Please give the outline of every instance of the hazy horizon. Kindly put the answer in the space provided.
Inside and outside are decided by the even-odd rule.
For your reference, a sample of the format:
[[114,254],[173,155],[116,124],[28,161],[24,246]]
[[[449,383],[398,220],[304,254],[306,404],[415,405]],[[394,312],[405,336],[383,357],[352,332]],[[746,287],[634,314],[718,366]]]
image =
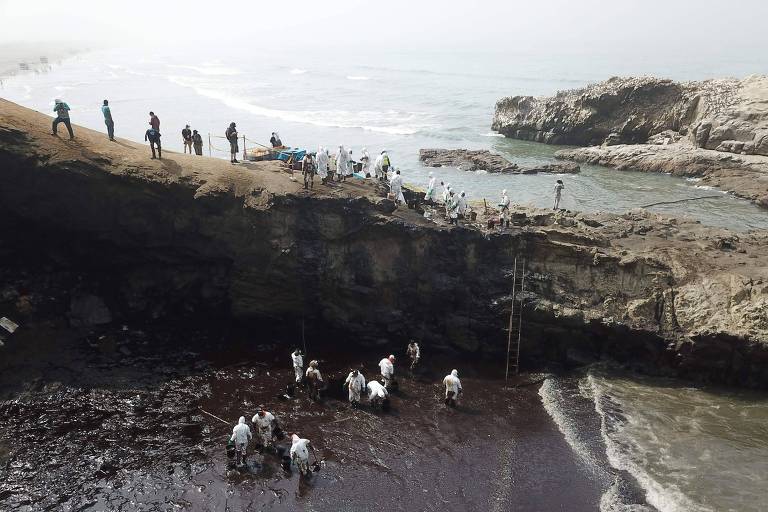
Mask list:
[[231,56],[246,51],[278,53],[289,50],[336,51],[329,59],[362,52],[403,51],[407,52],[476,51],[511,53],[602,54],[673,58],[733,57],[749,60],[762,58],[768,36],[762,25],[768,14],[768,3],[752,0],[730,2],[728,13],[746,13],[733,22],[718,14],[724,5],[712,0],[671,2],[630,0],[625,2],[549,0],[528,4],[486,0],[452,5],[432,0],[417,2],[397,0],[375,5],[359,0],[333,0],[321,3],[305,0],[286,0],[271,10],[243,0],[230,0],[224,8],[205,2],[166,2],[132,1],[129,6],[87,0],[18,2],[0,0],[0,15],[5,22],[0,44],[25,43],[60,43],[150,48],[156,51],[208,47],[219,50],[231,44]]

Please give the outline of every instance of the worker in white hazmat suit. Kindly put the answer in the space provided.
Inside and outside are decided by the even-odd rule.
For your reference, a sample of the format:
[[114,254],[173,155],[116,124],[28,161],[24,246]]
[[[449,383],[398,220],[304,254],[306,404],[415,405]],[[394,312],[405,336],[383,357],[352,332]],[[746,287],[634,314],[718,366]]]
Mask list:
[[387,358],[383,358],[379,363],[379,365],[383,382],[385,388],[389,390],[391,388],[394,381],[394,366],[395,356],[390,354]]
[[292,362],[295,374],[295,380],[296,384],[300,384],[304,377],[304,368],[303,355],[300,349],[296,348],[291,354]]
[[382,180],[383,170],[382,171],[384,152],[383,152],[379,155],[378,155],[374,163],[374,170],[375,178],[379,180]]
[[500,217],[499,226],[502,230],[506,223],[506,227],[509,227],[510,209],[510,200],[507,195],[507,191],[505,188],[502,192],[502,196],[498,205],[500,212]]
[[449,221],[449,224],[458,224],[458,198],[455,194],[453,190],[450,190],[447,203],[446,204],[446,210]]
[[442,201],[444,205],[447,205],[451,188],[451,187],[450,183],[446,183],[443,188],[442,197]]
[[445,404],[449,406],[455,406],[457,398],[463,392],[461,382],[458,376],[458,372],[455,368],[451,373],[444,378],[443,383],[446,389],[445,396]]
[[362,173],[366,178],[370,178],[371,176],[370,170],[371,166],[371,161],[370,156],[366,148],[362,148],[361,157],[360,159],[362,164]]
[[339,181],[345,180],[348,172],[348,153],[341,144],[336,155],[336,163],[337,173]]
[[320,396],[320,391],[323,389],[324,383],[322,375],[319,370],[319,365],[318,361],[314,360],[310,362],[305,374],[310,397],[313,400],[319,400]]
[[379,382],[374,380],[375,381],[369,381],[367,385],[369,402],[373,407],[378,405],[384,407],[389,399],[389,394],[386,388]]
[[297,467],[302,475],[309,475],[309,452],[310,440],[301,438],[296,434],[292,434],[291,437],[292,444],[290,450],[290,457],[292,461]]
[[468,205],[466,196],[465,191],[461,191],[458,198],[458,204],[457,211],[460,218],[465,218],[468,210]]
[[235,443],[236,455],[236,461],[237,465],[245,464],[246,454],[248,443],[252,437],[252,434],[249,426],[245,422],[245,417],[241,416],[239,419],[238,424],[233,428],[233,432],[230,440]]
[[437,200],[436,179],[431,171],[429,174],[429,180],[427,188],[427,191],[425,195],[425,201],[429,203],[433,203]]
[[321,179],[322,183],[325,184],[327,179],[328,173],[328,167],[329,163],[327,154],[321,145],[318,150],[316,160],[317,174]]
[[412,339],[408,346],[407,350],[407,354],[411,361],[410,369],[413,370],[416,366],[420,360],[420,348],[417,342]]
[[352,369],[345,381],[344,386],[347,387],[349,395],[349,401],[353,408],[360,406],[361,394],[366,388],[366,382],[364,376],[356,369]]
[[396,203],[401,204],[405,203],[405,199],[402,191],[403,183],[403,179],[398,168],[393,176],[390,181],[390,190],[393,197]]
[[252,422],[258,432],[261,444],[266,448],[272,447],[273,443],[273,434],[274,430],[277,426],[277,421],[275,417],[272,413],[262,409],[259,409],[252,419]]

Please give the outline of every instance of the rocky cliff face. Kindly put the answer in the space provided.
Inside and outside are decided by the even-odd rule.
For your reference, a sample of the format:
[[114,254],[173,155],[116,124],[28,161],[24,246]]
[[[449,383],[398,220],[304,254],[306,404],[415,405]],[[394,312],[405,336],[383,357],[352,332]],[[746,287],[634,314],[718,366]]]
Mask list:
[[671,137],[683,137],[696,147],[736,153],[768,155],[768,77],[754,76],[743,80],[725,79],[683,83],[654,78],[615,78],[577,90],[562,91],[552,98],[538,98],[527,96],[517,96],[501,100],[497,103],[492,128],[509,137],[555,144],[588,145],[646,143],[650,137],[666,131],[672,131]]
[[342,344],[386,345],[401,349],[410,337],[421,339],[427,351],[442,349],[471,354],[501,354],[505,352],[514,260],[527,268],[522,357],[525,366],[549,363],[577,364],[607,357],[655,371],[667,371],[696,378],[758,386],[768,385],[768,320],[765,312],[768,299],[768,237],[759,234],[739,235],[639,212],[622,216],[561,213],[521,208],[514,211],[513,227],[503,233],[485,231],[482,214],[477,225],[458,228],[427,220],[415,210],[396,208],[370,184],[351,183],[307,191],[271,163],[234,166],[218,160],[174,154],[160,162],[148,160],[145,149],[126,140],[112,145],[101,135],[78,128],[73,143],[47,136],[48,118],[4,102],[0,130],[0,240],[11,241],[13,250],[0,251],[0,265],[18,265],[20,255],[34,254],[48,262],[38,272],[54,267],[72,269],[96,281],[116,320],[126,315],[177,316],[196,321],[235,319],[252,325],[256,334],[264,325],[294,333],[303,318],[314,338]]

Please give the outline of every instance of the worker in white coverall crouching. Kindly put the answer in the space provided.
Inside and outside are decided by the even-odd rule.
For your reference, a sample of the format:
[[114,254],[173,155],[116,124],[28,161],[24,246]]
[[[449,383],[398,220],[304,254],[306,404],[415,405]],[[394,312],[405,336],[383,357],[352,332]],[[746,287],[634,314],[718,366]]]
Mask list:
[[310,444],[310,440],[301,438],[296,434],[292,434],[291,438],[292,442],[290,450],[290,457],[292,461],[297,467],[302,475],[309,475],[309,452],[308,448]]
[[446,376],[443,381],[446,390],[445,395],[445,403],[446,405],[455,407],[457,398],[463,392],[461,382],[458,376],[458,372],[455,368],[451,373],[452,374]]
[[374,380],[367,383],[368,394],[369,402],[372,407],[380,406],[383,408],[387,405],[389,398],[389,393],[383,385],[377,381]]
[[259,409],[252,419],[252,423],[257,429],[261,443],[264,448],[269,448],[273,446],[273,434],[274,430],[277,425],[277,421],[274,415],[270,412],[260,409]]
[[349,401],[352,407],[358,407],[360,404],[361,394],[366,388],[366,382],[364,376],[356,369],[352,369],[352,370],[347,377],[344,385],[348,388],[349,396]]
[[245,422],[245,417],[241,416],[237,425],[233,429],[231,440],[235,443],[236,455],[236,461],[237,465],[245,464],[247,447],[252,435],[250,428]]
[[390,355],[386,358],[382,359],[379,363],[382,378],[384,386],[387,390],[391,389],[392,385],[394,382],[394,367],[395,355]]

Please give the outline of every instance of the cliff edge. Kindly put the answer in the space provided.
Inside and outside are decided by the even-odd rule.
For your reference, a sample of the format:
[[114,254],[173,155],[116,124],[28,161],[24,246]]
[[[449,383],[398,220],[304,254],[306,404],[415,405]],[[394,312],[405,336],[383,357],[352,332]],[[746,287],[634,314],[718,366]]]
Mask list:
[[[453,228],[441,220],[426,220],[420,211],[394,205],[371,179],[306,189],[277,163],[234,165],[224,161],[168,152],[162,161],[150,160],[147,147],[125,140],[110,143],[103,134],[77,127],[74,142],[49,135],[50,118],[0,99],[0,274],[4,279],[0,312],[18,317],[35,314],[35,297],[55,296],[48,288],[65,274],[79,276],[66,296],[84,291],[103,297],[116,322],[130,316],[185,318],[191,321],[236,320],[253,326],[255,334],[266,326],[293,339],[303,321],[314,343],[374,345],[402,349],[411,337],[421,340],[426,351],[445,350],[468,354],[500,355],[506,351],[513,268],[527,267],[522,357],[524,369],[555,363],[569,365],[609,358],[649,371],[664,372],[698,379],[762,387],[768,385],[768,234],[735,233],[639,211],[618,215],[563,212],[514,207],[511,227],[502,232],[486,230],[483,211],[476,222]],[[20,294],[30,297],[20,309]]]

